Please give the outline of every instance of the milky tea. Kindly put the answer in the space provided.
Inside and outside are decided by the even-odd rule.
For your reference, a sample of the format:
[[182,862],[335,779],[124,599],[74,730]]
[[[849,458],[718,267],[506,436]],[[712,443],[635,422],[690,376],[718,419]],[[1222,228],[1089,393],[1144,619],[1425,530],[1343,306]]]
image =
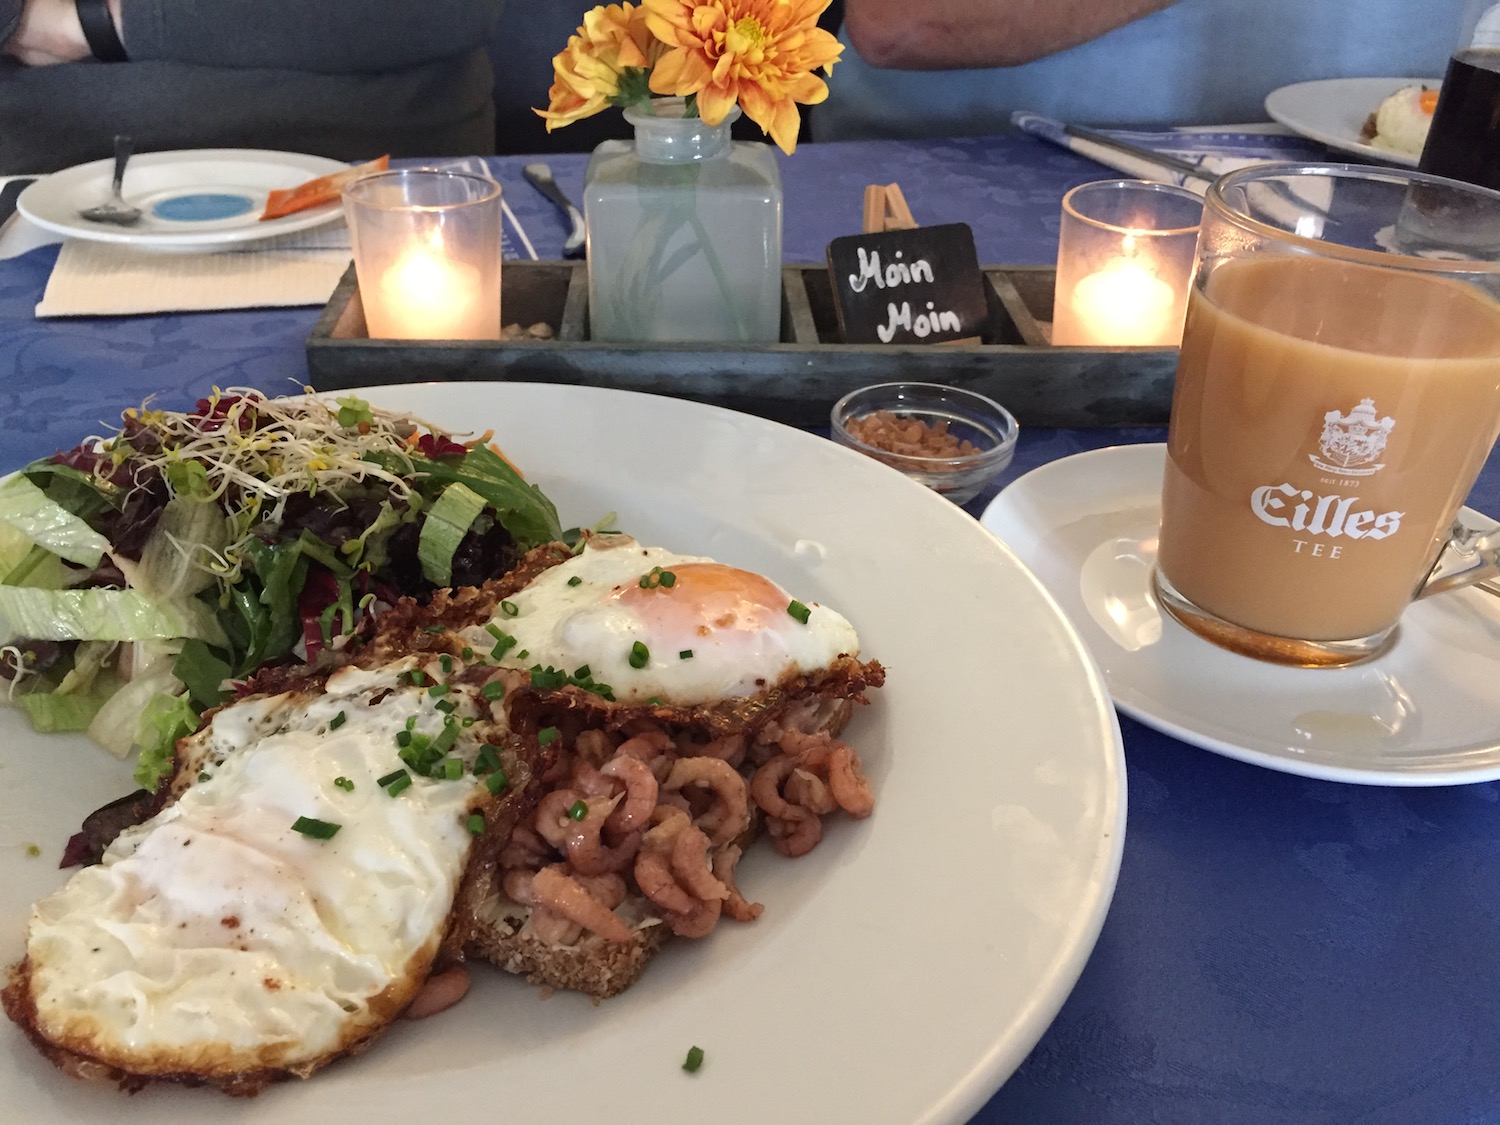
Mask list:
[[[1190,299],[1173,403],[1163,490],[1157,584],[1164,605],[1192,629],[1250,655],[1297,664],[1346,663],[1378,652],[1442,548],[1452,520],[1500,431],[1500,304],[1472,286],[1432,274],[1381,268],[1340,259],[1273,252],[1226,259],[1200,279]],[[1310,652],[1296,641],[1359,642],[1346,657]]]

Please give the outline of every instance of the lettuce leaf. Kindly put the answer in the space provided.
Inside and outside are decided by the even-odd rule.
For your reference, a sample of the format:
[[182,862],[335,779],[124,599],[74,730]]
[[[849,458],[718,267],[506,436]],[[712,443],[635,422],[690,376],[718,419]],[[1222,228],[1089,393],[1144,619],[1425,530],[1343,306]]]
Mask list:
[[177,638],[196,638],[212,644],[224,644],[227,639],[211,608],[201,600],[186,598],[169,604],[155,601],[137,591],[96,588],[64,590],[50,590],[5,585],[0,587],[0,641],[18,638],[54,640],[101,640],[124,641]]
[[12,474],[0,480],[0,521],[20,531],[33,543],[64,559],[84,567],[92,568],[98,565],[109,545],[106,538],[94,530],[83,520],[47,496],[45,492],[22,474]]

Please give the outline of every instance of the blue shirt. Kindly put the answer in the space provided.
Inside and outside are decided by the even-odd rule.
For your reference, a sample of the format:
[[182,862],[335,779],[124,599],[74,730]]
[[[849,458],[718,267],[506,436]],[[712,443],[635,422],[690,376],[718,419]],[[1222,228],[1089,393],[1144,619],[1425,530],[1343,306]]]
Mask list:
[[1441,78],[1459,35],[1464,0],[1180,0],[1176,4],[1074,48],[1016,67],[950,71],[877,70],[858,57],[844,34],[845,52],[829,77],[830,98],[811,112],[815,140],[976,135],[1007,131],[1012,110],[1027,109],[1079,124],[1159,126],[1194,124],[1235,124],[1267,120],[1263,100],[1273,89],[1298,81],[1339,77]]

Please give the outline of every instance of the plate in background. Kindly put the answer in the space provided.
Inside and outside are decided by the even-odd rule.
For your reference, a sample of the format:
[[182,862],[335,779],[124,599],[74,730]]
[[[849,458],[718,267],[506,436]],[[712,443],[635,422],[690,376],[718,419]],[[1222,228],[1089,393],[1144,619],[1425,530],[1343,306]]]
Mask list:
[[1417,157],[1374,146],[1362,140],[1361,131],[1368,117],[1375,112],[1384,99],[1403,86],[1424,85],[1435,89],[1441,87],[1441,78],[1339,78],[1304,82],[1285,86],[1271,92],[1265,100],[1265,109],[1271,118],[1300,134],[1339,150],[1371,160],[1415,168],[1419,162]]

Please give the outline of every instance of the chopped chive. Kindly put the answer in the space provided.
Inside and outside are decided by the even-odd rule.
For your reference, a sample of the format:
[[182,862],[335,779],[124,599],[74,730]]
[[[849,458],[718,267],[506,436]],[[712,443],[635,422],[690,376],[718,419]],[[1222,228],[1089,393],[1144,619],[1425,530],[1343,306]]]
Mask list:
[[679,659],[683,660],[692,659],[694,655],[694,651],[691,649],[684,649],[679,651]]
[[488,743],[484,743],[476,756],[475,765],[475,772],[483,771],[490,772],[500,769],[500,762],[496,747]]
[[648,646],[637,640],[632,645],[628,659],[630,666],[636,669],[641,669],[647,666],[650,658]]
[[690,1073],[696,1072],[701,1066],[704,1060],[704,1052],[700,1047],[692,1046],[688,1051],[685,1059],[681,1068]]
[[398,769],[382,777],[377,779],[377,784],[383,788],[387,787],[403,777],[408,777],[407,771],[404,769]]
[[504,684],[498,680],[490,680],[485,683],[480,691],[483,698],[489,701],[495,701],[503,698],[505,691]]
[[445,653],[439,656],[439,665],[444,674],[448,674],[452,672],[452,659],[449,654]]
[[579,799],[574,802],[567,811],[567,815],[571,820],[578,821],[585,819],[588,814],[589,809],[585,801]]
[[572,675],[572,679],[580,681],[587,680],[591,677],[591,670],[589,665],[585,664],[576,669]]
[[519,615],[519,607],[514,603],[503,599],[500,603],[501,610],[509,617],[515,617]]
[[431,634],[438,634],[443,632],[445,627],[439,624],[435,624],[425,627],[424,632]]
[[200,771],[196,780],[201,783],[207,781],[210,775],[205,771]]
[[659,583],[664,588],[672,588],[675,584],[676,576],[672,571],[666,570],[661,570],[659,576]]
[[524,660],[529,657],[529,650],[523,649],[517,653],[517,659]]
[[810,611],[809,607],[797,600],[792,600],[787,609],[788,614],[802,624],[807,624],[810,617]]
[[347,792],[354,790],[354,782],[350,779],[344,776],[335,777],[333,784],[337,787]]
[[389,796],[395,797],[412,785],[412,778],[403,770],[400,776],[385,788]]
[[468,646],[464,646],[461,651],[461,656],[463,660],[468,661],[473,659],[474,655],[474,650]]
[[412,731],[415,727],[417,716],[411,714],[405,722],[405,729],[408,731]]
[[409,730],[404,729],[396,733],[395,740],[398,746],[403,748],[409,746],[412,740],[413,732]]
[[408,674],[411,683],[415,686],[421,687],[426,685],[427,679],[425,672],[420,669],[413,669]]
[[483,815],[478,813],[473,813],[467,819],[467,828],[470,833],[475,836],[482,835],[485,830],[485,820]]
[[545,668],[534,666],[530,671],[532,686],[544,690],[553,690],[563,687],[567,682],[568,678],[561,670],[549,667]]
[[567,585],[571,587],[576,587],[582,583],[582,577],[575,575],[568,579]]
[[461,778],[463,774],[463,763],[460,759],[451,757],[443,759],[442,763],[443,769],[443,776],[445,780],[457,780]]
[[347,717],[345,711],[341,711],[331,718],[328,724],[328,729],[332,731],[337,729],[345,723]]
[[442,682],[436,682],[429,687],[427,692],[429,696],[436,697],[440,697],[447,694],[450,690],[449,684]]
[[538,743],[539,747],[545,747],[557,738],[559,733],[558,728],[550,726],[541,729],[538,733]]
[[328,822],[313,818],[303,816],[296,819],[291,828],[295,831],[314,839],[331,839],[340,829],[340,824]]
[[445,714],[451,714],[458,706],[457,702],[447,699],[443,699],[434,704],[435,709]]
[[502,640],[506,637],[501,629],[492,621],[485,624],[485,630],[496,640]]
[[508,776],[503,769],[498,769],[486,778],[486,786],[491,795],[497,795],[508,786]]
[[650,705],[659,706],[664,706],[664,700],[659,696],[654,695],[649,697],[646,702]]

